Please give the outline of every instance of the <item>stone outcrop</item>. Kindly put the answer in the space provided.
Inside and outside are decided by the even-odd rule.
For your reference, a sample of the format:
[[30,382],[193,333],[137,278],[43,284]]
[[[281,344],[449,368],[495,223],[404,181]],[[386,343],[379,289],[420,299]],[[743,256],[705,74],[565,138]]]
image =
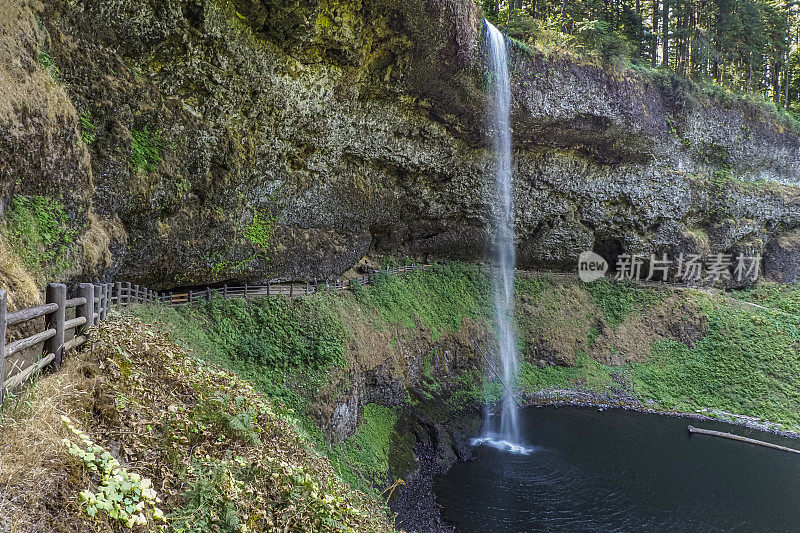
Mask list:
[[[156,287],[275,277],[306,279],[336,277],[367,255],[386,253],[432,259],[482,259],[491,204],[487,184],[492,160],[486,146],[482,28],[473,2],[458,0],[374,0],[275,2],[260,0],[45,0],[44,4],[22,5],[16,17],[4,17],[3,57],[13,59],[13,69],[4,73],[14,94],[0,96],[9,111],[0,118],[0,189],[4,203],[15,194],[60,194],[83,233],[113,226],[99,241],[107,247],[111,260],[88,262],[78,252],[76,277],[124,278]],[[573,270],[578,253],[590,247],[607,254],[696,251],[764,253],[766,271],[781,280],[788,276],[778,239],[800,227],[800,137],[767,110],[743,100],[717,101],[684,81],[615,70],[565,57],[548,57],[514,45],[512,61],[515,196],[520,266]],[[90,118],[96,136],[91,143],[82,142],[80,117]],[[45,51],[59,72],[53,80],[38,58]]]

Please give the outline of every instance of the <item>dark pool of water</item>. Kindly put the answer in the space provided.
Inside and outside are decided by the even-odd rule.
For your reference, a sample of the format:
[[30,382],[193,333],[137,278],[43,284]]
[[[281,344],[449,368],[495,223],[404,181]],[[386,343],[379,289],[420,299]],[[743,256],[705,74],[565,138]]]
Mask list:
[[616,410],[601,412],[592,408],[527,408],[521,418],[523,437],[535,450],[527,455],[515,455],[482,445],[474,448],[474,460],[455,464],[448,474],[436,480],[435,490],[445,520],[462,532],[585,531],[800,531],[800,455],[710,436],[688,434],[687,425],[732,432],[800,449],[800,441],[730,425]]

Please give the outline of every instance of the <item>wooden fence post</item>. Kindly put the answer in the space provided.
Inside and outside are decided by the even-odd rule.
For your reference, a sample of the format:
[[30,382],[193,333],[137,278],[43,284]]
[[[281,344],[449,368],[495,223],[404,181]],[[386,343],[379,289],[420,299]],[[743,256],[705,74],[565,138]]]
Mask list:
[[45,316],[45,329],[55,329],[55,335],[47,340],[45,342],[43,347],[45,355],[52,353],[55,357],[52,364],[57,368],[63,364],[64,348],[64,335],[65,315],[66,293],[66,285],[58,283],[51,283],[47,285],[46,294],[46,303],[52,303],[58,306],[56,310],[50,313]]
[[270,280],[268,280],[267,283],[267,296],[270,296],[271,292],[270,285]]
[[245,283],[244,288],[244,296],[246,299],[248,292],[248,285],[249,284]]
[[290,287],[289,294],[290,298],[293,297],[293,286],[294,284],[290,282]]
[[97,301],[94,307],[94,311],[97,315],[97,318],[95,324],[99,324],[101,317],[102,295],[102,285],[98,284],[94,284],[94,295]]
[[139,303],[139,285],[133,285],[132,289],[133,293],[133,303]]
[[7,295],[5,290],[0,289],[0,404],[3,402],[5,386],[5,355],[6,321],[7,299]]
[[81,283],[79,286],[78,296],[84,298],[87,302],[76,307],[76,317],[84,316],[86,320],[85,324],[76,331],[76,335],[85,332],[88,328],[94,324],[93,313],[94,284],[89,283]]
[[208,286],[207,285],[206,292],[206,299],[209,300],[211,299],[211,288]]
[[169,293],[169,303],[171,307],[173,304],[173,294],[171,290]]
[[131,283],[126,281],[123,285],[123,289],[125,293],[124,304],[125,306],[129,306],[131,302]]
[[109,293],[109,284],[102,284],[102,290],[101,303],[100,320],[105,320],[106,318],[110,299],[108,295]]
[[310,294],[310,289],[309,284],[310,283],[306,282],[305,289],[305,294],[308,295]]
[[[121,307],[122,301],[122,283],[120,282],[115,282],[113,291],[116,295],[115,304],[116,302],[117,306]],[[113,293],[112,296],[113,298]]]
[[223,298],[227,298],[228,294],[228,288],[227,284],[224,284],[223,289]]

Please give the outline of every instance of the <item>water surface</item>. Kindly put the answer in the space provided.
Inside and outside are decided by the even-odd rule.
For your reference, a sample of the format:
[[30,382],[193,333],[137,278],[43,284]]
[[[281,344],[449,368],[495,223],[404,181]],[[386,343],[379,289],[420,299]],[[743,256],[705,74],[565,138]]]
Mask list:
[[523,442],[534,450],[526,455],[509,453],[487,446],[474,447],[474,460],[456,464],[447,475],[436,480],[436,491],[444,519],[464,532],[517,531],[800,531],[800,455],[710,436],[688,434],[687,425],[731,432],[800,449],[800,441],[716,422],[711,423],[618,410],[601,412],[590,408],[550,407],[525,409],[520,418]]

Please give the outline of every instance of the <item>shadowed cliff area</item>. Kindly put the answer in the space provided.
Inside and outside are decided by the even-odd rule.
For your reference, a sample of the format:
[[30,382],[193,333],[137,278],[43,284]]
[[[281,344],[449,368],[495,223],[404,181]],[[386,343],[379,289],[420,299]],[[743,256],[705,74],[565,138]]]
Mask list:
[[[0,97],[0,190],[5,228],[0,237],[1,275],[20,301],[36,299],[35,286],[47,279],[124,278],[158,288],[232,280],[262,280],[266,278],[322,279],[342,274],[366,256],[393,255],[432,259],[483,259],[491,205],[486,199],[486,179],[492,163],[486,148],[485,103],[487,84],[482,23],[472,2],[422,0],[400,4],[377,0],[345,2],[149,1],[86,0],[66,3],[45,1],[8,6],[0,46],[6,90]],[[651,76],[512,44],[511,66],[516,218],[520,267],[573,270],[578,253],[586,249],[635,253],[762,253],[768,276],[793,282],[800,248],[795,231],[800,226],[798,136],[774,114],[743,98],[715,99],[679,78]]]

